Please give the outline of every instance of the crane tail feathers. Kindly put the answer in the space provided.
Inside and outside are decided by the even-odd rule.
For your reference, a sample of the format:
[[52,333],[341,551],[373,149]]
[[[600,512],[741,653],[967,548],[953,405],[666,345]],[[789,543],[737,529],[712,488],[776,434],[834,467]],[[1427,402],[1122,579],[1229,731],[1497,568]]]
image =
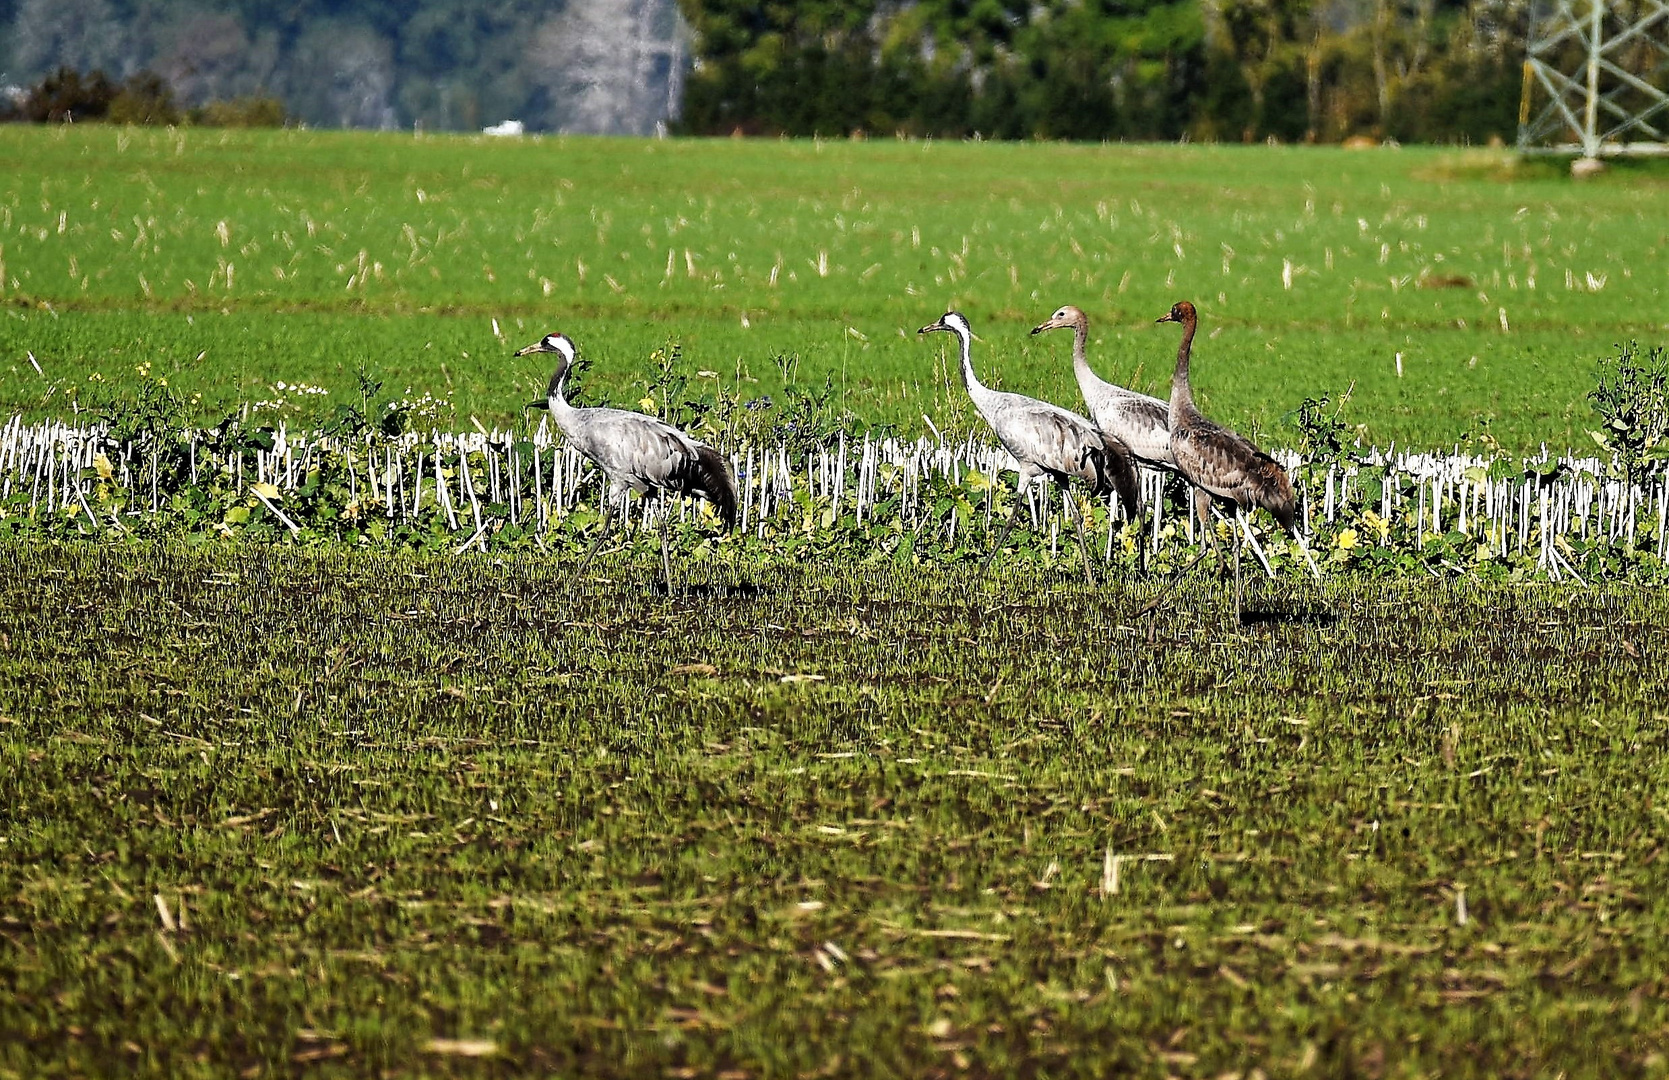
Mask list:
[[1139,515],[1139,485],[1134,456],[1126,444],[1116,437],[1103,433],[1103,481],[1100,487],[1103,492],[1110,489],[1116,491],[1128,519],[1135,520]]
[[715,507],[727,530],[736,527],[738,515],[738,494],[735,480],[728,463],[722,455],[707,445],[698,445],[696,457],[690,462],[690,475],[687,479],[687,490],[702,495]]
[[1271,458],[1264,457],[1255,490],[1257,503],[1269,511],[1287,533],[1293,533],[1297,507],[1296,495],[1292,483],[1285,470]]

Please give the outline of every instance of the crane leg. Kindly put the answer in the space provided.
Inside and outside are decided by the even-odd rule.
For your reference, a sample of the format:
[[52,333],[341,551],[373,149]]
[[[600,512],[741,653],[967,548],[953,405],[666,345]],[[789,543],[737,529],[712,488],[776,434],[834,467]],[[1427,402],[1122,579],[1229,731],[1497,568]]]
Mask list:
[[980,578],[987,576],[994,560],[1008,540],[1014,528],[1019,510],[1026,497],[1032,479],[1022,471],[1016,492],[1016,497],[1002,531],[995,546],[991,549],[981,567]]
[[[1241,551],[1242,541],[1241,536],[1237,532],[1234,544],[1234,577],[1235,599],[1235,623],[1237,628],[1243,624],[1243,590],[1241,570]],[[1237,506],[1236,511],[1237,524],[1245,525],[1243,513]]]
[[1237,514],[1238,521],[1246,542],[1271,580],[1275,578],[1273,571],[1265,555],[1249,527],[1249,518],[1243,511]]
[[668,544],[667,525],[668,509],[663,498],[660,507],[660,527],[661,551],[663,559],[663,574],[667,595],[671,597],[673,587]]
[[596,537],[588,548],[575,572],[576,576],[584,571],[608,534],[610,527],[612,506],[606,493],[602,501],[603,509],[603,517]]
[[1008,539],[1014,527],[1017,510],[1017,504],[1008,516],[1003,529],[995,546],[991,549],[982,565],[980,573],[982,578],[988,574],[993,561]]
[[1143,516],[1139,515],[1135,522],[1136,545],[1138,560],[1138,576],[1145,578],[1147,574],[1147,545],[1146,541]]
[[1204,535],[1215,557],[1219,575],[1226,571],[1225,557],[1217,538],[1211,517],[1211,495],[1202,488],[1196,488],[1194,494],[1194,509]]
[[1076,500],[1069,490],[1067,496],[1068,502],[1076,528],[1087,584],[1093,589],[1096,585],[1090,560],[1081,509],[1077,505]]
[[1294,528],[1292,534],[1307,562],[1316,580],[1321,581],[1321,575],[1318,567],[1302,536]]
[[1138,611],[1138,616],[1149,614],[1158,608],[1178,582],[1196,567],[1205,557],[1208,550],[1216,555],[1220,574],[1223,568],[1221,550],[1210,527],[1210,495],[1201,489],[1195,489],[1194,505],[1206,537],[1210,542],[1209,547],[1203,546],[1187,564],[1173,574],[1170,580],[1162,585],[1153,598]]

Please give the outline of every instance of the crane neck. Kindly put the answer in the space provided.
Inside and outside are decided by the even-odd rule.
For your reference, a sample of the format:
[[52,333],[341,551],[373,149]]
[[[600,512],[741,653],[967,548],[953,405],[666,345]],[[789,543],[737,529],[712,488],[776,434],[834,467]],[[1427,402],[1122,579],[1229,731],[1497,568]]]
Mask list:
[[1087,338],[1088,334],[1087,321],[1079,321],[1073,328],[1074,332],[1073,347],[1073,361],[1075,373],[1080,383],[1084,382],[1086,376],[1093,375],[1087,361]]
[[964,381],[965,387],[971,396],[984,391],[985,387],[978,380],[971,362],[971,334],[956,328],[955,333],[959,340],[961,369]]
[[1183,332],[1177,355],[1170,396],[1170,420],[1173,428],[1183,413],[1194,410],[1189,371],[1192,344],[1197,328],[1197,317],[1191,313],[1183,321]]
[[559,427],[563,427],[576,410],[568,402],[565,395],[565,385],[570,365],[564,362],[553,374],[547,389],[547,404],[553,419]]

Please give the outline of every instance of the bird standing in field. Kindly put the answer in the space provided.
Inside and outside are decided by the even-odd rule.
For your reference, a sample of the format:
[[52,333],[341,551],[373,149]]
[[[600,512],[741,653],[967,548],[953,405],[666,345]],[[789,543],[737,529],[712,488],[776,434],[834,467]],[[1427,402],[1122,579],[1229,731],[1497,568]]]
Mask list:
[[730,467],[719,453],[655,417],[620,409],[569,405],[563,387],[578,352],[572,340],[558,332],[520,350],[514,355],[555,354],[558,360],[543,403],[569,443],[602,470],[608,481],[600,531],[581,563],[582,568],[596,551],[610,528],[611,497],[624,497],[628,490],[646,496],[652,493],[664,501],[660,524],[664,576],[669,595],[672,587],[666,530],[665,496],[697,495],[712,503],[727,530],[737,523],[737,491]]
[[[1033,481],[1046,476],[1064,487],[1074,476],[1089,483],[1094,495],[1116,490],[1128,516],[1135,517],[1139,495],[1132,454],[1126,444],[1096,428],[1090,421],[1058,406],[1019,394],[993,390],[980,383],[971,364],[972,329],[963,314],[950,310],[934,323],[920,329],[917,333],[951,332],[959,339],[961,372],[968,395],[999,440],[1018,463],[1018,496],[1023,499]],[[1094,583],[1081,516],[1070,499],[1087,581]],[[985,572],[1013,529],[1018,509],[1018,499],[1001,535],[981,570]]]
[[[1212,496],[1233,502],[1240,531],[1251,537],[1246,514],[1260,505],[1271,512],[1284,530],[1295,539],[1318,580],[1320,573],[1295,527],[1296,497],[1286,470],[1244,437],[1204,417],[1194,405],[1190,381],[1191,348],[1199,320],[1193,303],[1181,300],[1155,322],[1183,324],[1183,332],[1177,355],[1169,403],[1170,450],[1178,471],[1195,487],[1194,509],[1221,564],[1222,554],[1209,519]],[[1240,570],[1240,535],[1237,531],[1234,550],[1236,624],[1242,620],[1243,594]]]
[[[1127,446],[1140,464],[1175,473],[1175,466],[1169,445],[1168,404],[1163,401],[1101,380],[1090,367],[1087,360],[1088,318],[1082,310],[1071,304],[1060,308],[1047,320],[1030,331],[1035,336],[1049,330],[1066,328],[1073,329],[1073,363],[1075,376],[1092,420],[1102,432],[1111,434]],[[1140,568],[1145,572],[1147,551],[1138,530],[1137,547]]]

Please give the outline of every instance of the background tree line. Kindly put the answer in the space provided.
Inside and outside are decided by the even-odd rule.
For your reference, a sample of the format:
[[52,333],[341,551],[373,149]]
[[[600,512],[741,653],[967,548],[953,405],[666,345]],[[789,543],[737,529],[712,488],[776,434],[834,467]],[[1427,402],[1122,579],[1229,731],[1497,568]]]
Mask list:
[[684,98],[683,123],[687,131],[839,135],[856,132],[1009,138],[1262,140],[1336,141],[1356,134],[1409,141],[1484,140],[1514,133],[1529,12],[1528,0],[834,0],[762,5],[742,0],[679,0],[695,32],[696,65]]
[[292,0],[279,6],[254,0],[0,0],[0,84],[35,86],[62,67],[120,86],[154,72],[181,111],[202,110],[209,102],[278,98],[289,117],[317,126],[466,129],[518,117],[532,129],[645,134],[673,117],[689,133],[888,134],[1086,139],[1338,140],[1355,134],[1411,141],[1488,139],[1515,129],[1530,0],[796,0]]

